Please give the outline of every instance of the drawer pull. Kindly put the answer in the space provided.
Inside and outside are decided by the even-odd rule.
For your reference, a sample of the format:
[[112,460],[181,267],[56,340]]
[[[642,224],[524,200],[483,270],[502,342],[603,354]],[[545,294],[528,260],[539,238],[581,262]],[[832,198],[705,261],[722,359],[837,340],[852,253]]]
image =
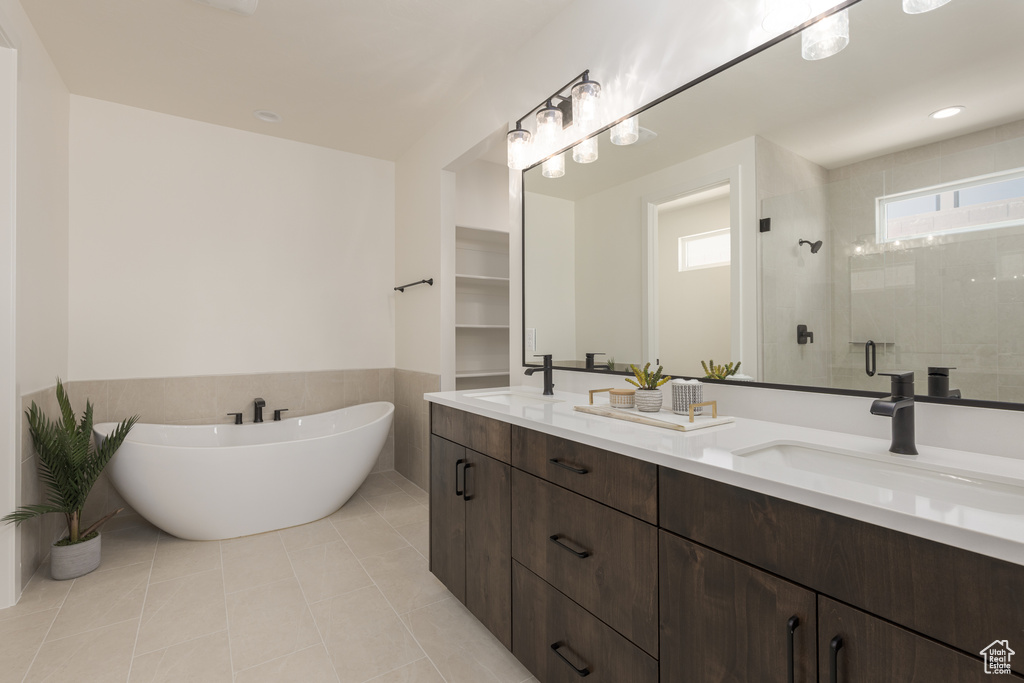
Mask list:
[[787,667],[788,675],[787,679],[788,683],[794,683],[795,679],[795,663],[794,640],[795,632],[800,623],[798,616],[792,616],[787,623]]
[[839,651],[843,646],[843,640],[841,636],[837,635],[830,642],[829,651],[829,659],[830,683],[838,683],[838,655]]
[[562,462],[561,462],[554,458],[550,458],[549,463],[553,464],[559,467],[578,474],[584,474],[588,473],[588,470],[583,468],[577,468]]
[[463,464],[463,492],[462,497],[464,501],[469,501],[473,498],[468,493],[468,477],[467,472],[472,466],[471,462],[467,462]]
[[549,537],[549,540],[559,547],[571,553],[580,559],[590,556],[590,552],[585,550],[581,551],[575,550],[561,542],[557,534]]
[[465,459],[458,459],[455,464],[455,496],[464,496],[465,482],[464,475],[464,469],[463,472],[463,490],[460,491],[459,486],[459,468],[465,463]]
[[554,643],[550,646],[553,652],[580,677],[585,677],[591,673],[588,668],[578,668],[563,655],[559,652],[559,648],[563,647],[566,644],[561,641]]

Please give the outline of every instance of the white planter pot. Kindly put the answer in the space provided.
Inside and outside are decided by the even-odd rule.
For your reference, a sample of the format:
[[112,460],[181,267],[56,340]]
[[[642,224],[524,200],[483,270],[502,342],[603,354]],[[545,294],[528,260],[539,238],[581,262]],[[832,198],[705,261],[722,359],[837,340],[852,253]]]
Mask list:
[[663,400],[663,395],[660,389],[649,390],[649,388],[644,390],[636,390],[635,395],[635,403],[638,410],[642,412],[660,412]]
[[101,558],[101,537],[98,533],[97,536],[91,540],[71,545],[59,546],[55,544],[51,548],[50,567],[52,579],[63,580],[73,579],[89,573],[99,567]]

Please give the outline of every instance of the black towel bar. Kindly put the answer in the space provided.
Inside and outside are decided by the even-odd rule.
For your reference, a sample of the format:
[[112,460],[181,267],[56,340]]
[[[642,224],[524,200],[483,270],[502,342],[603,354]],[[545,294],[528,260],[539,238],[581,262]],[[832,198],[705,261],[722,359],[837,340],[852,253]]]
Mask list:
[[423,284],[433,285],[433,278],[425,279],[415,282],[399,286],[394,287],[394,290],[400,292],[404,292],[405,288]]

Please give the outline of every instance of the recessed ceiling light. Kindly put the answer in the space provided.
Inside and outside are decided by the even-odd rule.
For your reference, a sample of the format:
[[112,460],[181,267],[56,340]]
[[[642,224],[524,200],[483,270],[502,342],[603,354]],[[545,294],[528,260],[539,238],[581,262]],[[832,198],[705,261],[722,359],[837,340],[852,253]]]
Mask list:
[[268,110],[256,110],[252,113],[255,117],[262,121],[270,123],[278,123],[282,121],[282,117],[275,112]]
[[944,108],[930,114],[930,117],[934,119],[942,119],[951,117],[959,114],[966,108],[963,106],[954,106],[950,107]]
[[256,9],[259,0],[193,0],[196,2],[212,7],[248,17],[253,15]]

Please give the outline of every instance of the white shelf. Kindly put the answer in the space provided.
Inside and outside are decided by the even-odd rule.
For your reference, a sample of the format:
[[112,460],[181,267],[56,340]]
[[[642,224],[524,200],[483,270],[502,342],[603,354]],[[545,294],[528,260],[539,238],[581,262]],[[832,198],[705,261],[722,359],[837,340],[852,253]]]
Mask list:
[[511,372],[507,369],[503,370],[498,369],[496,370],[475,371],[469,372],[456,372],[456,379],[479,378],[505,376],[509,376]]
[[456,324],[456,329],[488,329],[500,330],[502,329],[507,330],[511,327],[508,325],[497,325],[475,324]]
[[457,281],[461,280],[466,281],[468,284],[481,283],[507,284],[511,281],[509,277],[490,276],[469,274],[456,274],[455,276]]

